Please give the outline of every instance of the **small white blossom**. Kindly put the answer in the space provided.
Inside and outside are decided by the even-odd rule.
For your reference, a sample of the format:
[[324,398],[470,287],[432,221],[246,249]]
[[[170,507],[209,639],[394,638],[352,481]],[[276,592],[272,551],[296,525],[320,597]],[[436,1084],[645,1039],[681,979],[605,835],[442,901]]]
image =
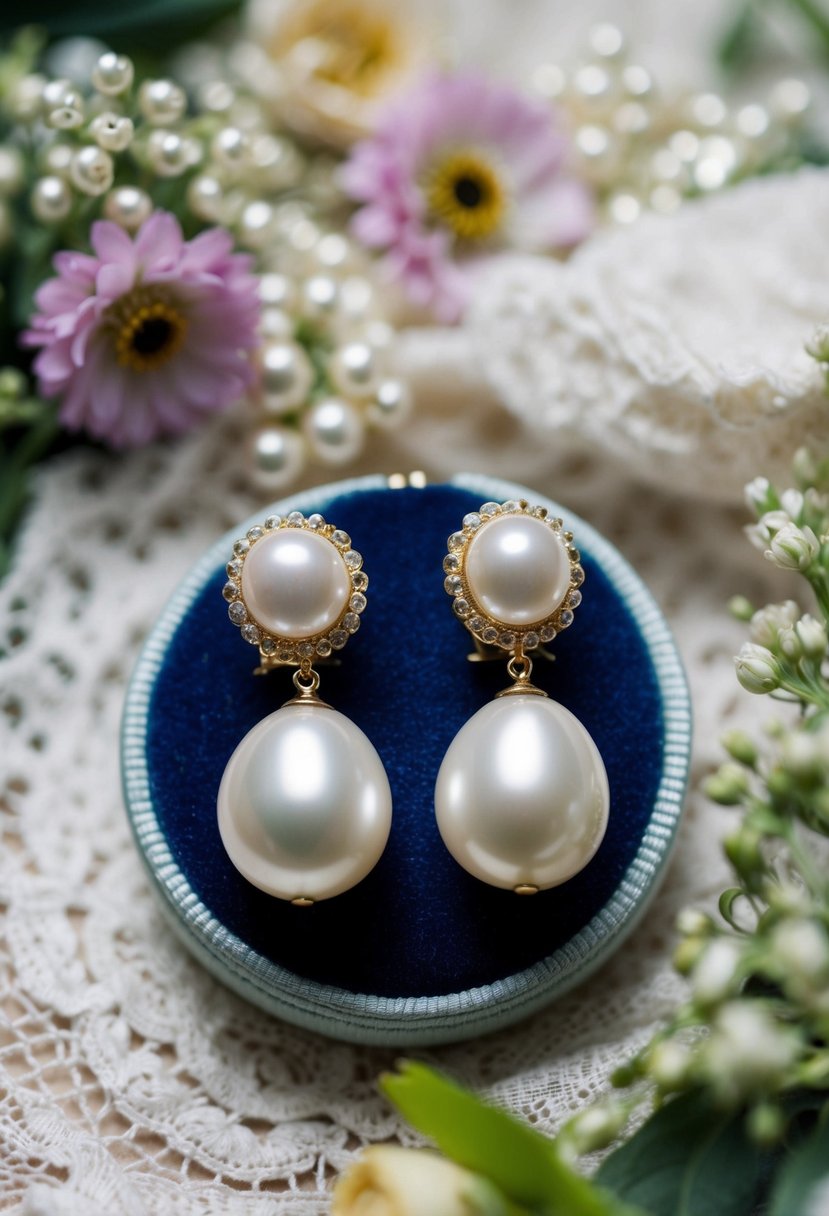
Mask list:
[[812,563],[820,550],[820,544],[812,529],[807,526],[802,528],[789,521],[773,535],[769,543],[770,547],[763,553],[766,558],[782,569],[805,571]]
[[798,1054],[798,1040],[786,1029],[776,1022],[769,1012],[754,1001],[732,1001],[722,1007],[714,1020],[711,1034],[701,1053],[701,1062],[710,1082],[725,1100],[734,1102],[747,1095],[764,1089],[781,1081]]
[[692,1055],[688,1048],[674,1041],[667,1040],[656,1044],[648,1056],[648,1072],[660,1089],[669,1090],[679,1088],[685,1079],[692,1061]]
[[809,614],[805,614],[796,625],[795,629],[805,655],[813,659],[821,659],[825,656],[829,640],[824,625],[814,617]]
[[781,603],[769,605],[753,614],[749,627],[749,634],[751,641],[769,649],[775,649],[780,630],[794,625],[798,619],[800,612],[799,606],[793,600],[788,600]]
[[694,967],[691,978],[691,985],[694,998],[700,1005],[713,1005],[722,1000],[734,990],[738,983],[737,970],[742,955],[737,942],[719,937],[708,945]]
[[797,522],[803,509],[804,503],[804,497],[803,493],[795,489],[791,488],[784,491],[780,496],[781,504],[783,509],[789,516],[792,522]]
[[758,694],[772,691],[780,685],[780,668],[773,654],[767,648],[751,643],[745,643],[735,661],[737,677],[740,683],[747,691]]
[[764,550],[769,545],[774,535],[781,529],[792,522],[787,513],[780,508],[765,512],[758,520],[757,523],[746,527],[745,532],[748,538],[757,549]]
[[767,477],[758,476],[746,485],[744,493],[746,502],[749,508],[759,514],[767,510],[774,498],[774,493]]
[[573,1118],[567,1128],[566,1134],[579,1154],[596,1151],[612,1143],[623,1129],[627,1120],[624,1108],[614,1103],[608,1101],[587,1109]]
[[810,984],[825,982],[829,976],[829,939],[824,929],[814,920],[802,918],[793,918],[776,925],[771,937],[772,949],[778,961],[782,974],[793,976]]

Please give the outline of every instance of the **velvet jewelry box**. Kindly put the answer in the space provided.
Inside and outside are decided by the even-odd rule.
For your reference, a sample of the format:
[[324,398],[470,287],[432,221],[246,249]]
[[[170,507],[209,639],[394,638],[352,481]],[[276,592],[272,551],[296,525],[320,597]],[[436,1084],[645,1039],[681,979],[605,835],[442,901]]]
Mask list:
[[[472,1037],[511,1024],[575,986],[620,947],[657,887],[674,840],[687,779],[691,720],[687,685],[670,632],[649,592],[618,552],[582,520],[524,486],[463,474],[443,486],[393,488],[379,475],[318,488],[263,509],[210,549],[178,587],[144,646],[128,690],[123,720],[122,759],[125,801],[138,848],[170,924],[205,967],[247,999],[282,1018],[333,1037],[371,1044],[426,1045]],[[230,623],[221,593],[233,540],[268,514],[315,510],[352,536],[370,580],[367,611],[337,665],[321,667],[323,697],[366,732],[385,763],[393,795],[393,826],[383,858],[365,880],[345,894],[302,909],[272,898],[248,883],[232,866],[219,839],[215,802],[224,767],[243,735],[294,693],[288,670],[254,678],[257,653]],[[598,853],[583,871],[559,887],[526,898],[485,885],[462,870],[442,845],[433,814],[434,782],[444,753],[459,728],[506,683],[505,661],[469,663],[472,639],[454,615],[442,585],[446,537],[483,501],[523,498],[546,506],[574,532],[587,576],[574,624],[551,643],[555,662],[536,661],[532,679],[576,715],[591,733],[605,761],[611,794],[609,827]]]

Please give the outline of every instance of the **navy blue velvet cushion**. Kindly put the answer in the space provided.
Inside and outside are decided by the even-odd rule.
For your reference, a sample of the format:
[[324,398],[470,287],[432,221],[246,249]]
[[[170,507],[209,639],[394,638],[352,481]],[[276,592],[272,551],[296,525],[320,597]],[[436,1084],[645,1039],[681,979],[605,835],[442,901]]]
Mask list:
[[341,667],[321,668],[323,698],[358,724],[372,740],[388,770],[395,817],[387,850],[375,870],[353,891],[300,910],[261,893],[238,874],[222,849],[216,821],[217,790],[226,762],[246,732],[293,694],[289,670],[254,679],[255,652],[229,622],[220,591],[226,575],[219,567],[177,630],[156,683],[149,717],[148,770],[157,816],[176,862],[201,900],[225,926],[260,954],[303,977],[358,992],[397,997],[454,993],[514,974],[551,954],[589,921],[611,896],[634,856],[653,807],[661,772],[663,727],[658,687],[648,653],[624,602],[586,552],[584,598],[572,627],[554,641],[555,663],[536,662],[533,679],[585,723],[603,755],[611,790],[610,828],[598,853],[586,870],[562,886],[527,899],[492,888],[466,874],[443,848],[433,815],[433,786],[443,754],[460,726],[508,682],[504,663],[467,663],[473,640],[456,619],[442,585],[446,538],[481,501],[463,489],[436,485],[425,489],[361,491],[322,504],[326,517],[348,533],[364,557],[370,585],[362,627],[343,652]]

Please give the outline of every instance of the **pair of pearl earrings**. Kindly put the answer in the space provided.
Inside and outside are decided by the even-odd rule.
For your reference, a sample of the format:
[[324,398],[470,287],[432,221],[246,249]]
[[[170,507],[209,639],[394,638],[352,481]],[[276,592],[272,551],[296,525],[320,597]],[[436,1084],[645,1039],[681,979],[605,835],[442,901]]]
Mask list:
[[[246,734],[227,764],[218,794],[218,827],[230,860],[247,880],[269,894],[303,907],[349,890],[372,870],[384,850],[391,827],[392,799],[387,775],[372,743],[350,719],[325,704],[318,695],[319,677],[314,664],[340,650],[359,627],[369,581],[348,535],[318,516],[297,512],[271,517],[235,543],[224,591],[231,620],[260,652],[259,672],[292,665],[295,696]],[[471,875],[497,887],[528,895],[561,884],[581,870],[596,853],[607,827],[609,798],[606,770],[594,741],[577,718],[531,683],[531,651],[541,648],[572,622],[584,576],[578,553],[561,521],[522,500],[485,504],[448,538],[444,585],[456,615],[476,639],[477,658],[505,652],[511,683],[462,727],[448,749],[437,776],[434,799],[437,824],[448,851]]]

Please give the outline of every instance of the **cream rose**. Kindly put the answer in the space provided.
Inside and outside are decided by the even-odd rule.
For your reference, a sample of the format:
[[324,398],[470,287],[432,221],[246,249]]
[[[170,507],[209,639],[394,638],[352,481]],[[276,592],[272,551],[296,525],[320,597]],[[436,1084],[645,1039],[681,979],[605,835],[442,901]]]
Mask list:
[[379,1145],[367,1149],[339,1180],[333,1193],[332,1216],[508,1216],[509,1206],[488,1181],[428,1150],[411,1150],[389,1145]]

